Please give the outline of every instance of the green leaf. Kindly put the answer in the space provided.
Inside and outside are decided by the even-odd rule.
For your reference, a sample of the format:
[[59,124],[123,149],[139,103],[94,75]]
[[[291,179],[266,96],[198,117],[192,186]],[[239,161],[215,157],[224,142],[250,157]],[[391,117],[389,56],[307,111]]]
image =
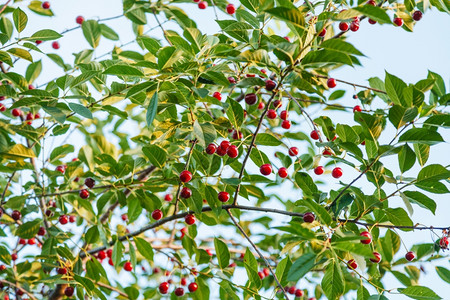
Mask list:
[[366,258],[371,258],[373,257],[373,253],[371,249],[367,247],[366,247],[362,244],[358,243],[358,244],[345,241],[339,242],[333,243],[333,248],[336,249],[343,251],[349,252]]
[[418,110],[416,107],[408,108],[403,107],[398,105],[393,105],[389,110],[389,119],[394,126],[394,127],[398,129],[403,126],[409,122],[413,121],[418,114]]
[[445,142],[441,135],[437,132],[433,130],[425,128],[412,128],[407,131],[401,135],[398,141],[400,142],[404,142],[419,143],[431,145],[436,144],[441,142]]
[[310,199],[306,198],[298,201],[295,204],[298,206],[303,206],[308,207],[311,211],[315,213],[315,214],[320,220],[322,222],[327,225],[332,225],[330,224],[334,221],[333,220],[331,216],[327,210],[321,205],[317,203]]
[[425,144],[415,143],[413,145],[414,150],[416,154],[417,160],[422,167],[425,165],[428,160],[430,150],[430,146]]
[[345,288],[345,283],[342,270],[339,264],[335,260],[331,260],[327,267],[321,283],[321,285],[325,295],[327,296],[327,299],[334,300],[340,298],[344,292]]
[[357,133],[353,128],[348,125],[344,124],[337,124],[336,128],[336,132],[340,139],[344,142],[348,142],[356,144],[359,143],[360,139],[358,134]]
[[39,40],[43,41],[54,40],[58,39],[62,37],[62,35],[55,31],[50,29],[44,29],[36,32],[29,38],[25,39],[34,41]]
[[[292,265],[289,270],[287,277],[288,282],[289,281],[295,281],[295,282],[302,278],[314,267],[316,258],[317,257],[315,253],[306,253],[298,258]],[[277,270],[278,272],[278,267]]]
[[277,7],[266,10],[265,12],[277,18],[282,20],[287,21],[298,27],[303,28],[305,27],[305,20],[304,15],[306,15],[297,8]]
[[353,62],[349,55],[338,51],[327,49],[322,49],[324,50],[312,51],[308,52],[302,60],[302,65],[321,64],[331,63],[334,64],[340,64],[340,63],[352,66]]
[[445,281],[450,284],[450,270],[449,270],[446,268],[438,266],[436,266],[436,271],[439,276],[440,277]]
[[84,106],[80,104],[74,103],[69,103],[68,105],[72,111],[84,117],[89,119],[93,119],[93,117],[92,113],[89,109]]
[[54,161],[64,157],[69,153],[75,152],[74,151],[74,146],[70,144],[67,144],[54,148],[50,155],[50,162],[54,162]]
[[15,234],[17,236],[24,239],[30,239],[34,237],[35,237],[38,232],[42,222],[42,220],[38,219],[32,221],[24,223],[23,224],[19,226]]
[[[412,221],[405,210],[401,208],[387,208],[384,210],[388,219],[393,225],[398,226],[413,226],[413,222]],[[400,227],[401,230],[405,231],[409,231],[412,229],[401,229]]]
[[383,24],[388,23],[388,24],[392,23],[391,19],[384,9],[381,8],[377,6],[365,5],[364,4],[361,6],[353,7],[352,10],[355,10],[361,13],[371,19],[378,22],[378,23]]
[[282,142],[273,135],[268,133],[259,133],[256,138],[255,142],[257,145],[272,146],[278,146],[282,144]]
[[35,62],[30,64],[27,69],[26,72],[25,76],[26,80],[30,83],[34,82],[34,81],[40,74],[42,70],[42,64],[41,60]]
[[402,197],[406,197],[409,201],[429,210],[434,214],[435,214],[437,206],[435,201],[420,192],[416,191],[406,191],[404,192],[400,192],[400,193]]
[[203,148],[204,148],[209,144],[215,141],[217,136],[216,130],[214,126],[210,123],[206,123],[200,124],[197,119],[196,119],[193,126],[193,131],[194,135],[197,140],[199,145]]
[[143,72],[137,68],[129,65],[125,65],[121,64],[122,65],[113,65],[107,68],[103,73],[104,74],[114,75],[119,76],[136,76],[140,77],[145,76]]
[[385,88],[388,95],[392,102],[397,105],[403,105],[407,107],[406,102],[403,98],[403,91],[406,87],[407,85],[399,78],[386,72],[385,81]]
[[117,240],[113,248],[112,257],[111,257],[114,264],[114,266],[118,266],[120,263],[122,259],[124,248],[123,243],[118,240]]
[[14,23],[16,28],[19,33],[23,31],[25,28],[27,24],[28,20],[28,18],[25,12],[23,12],[18,6],[13,12],[13,17]]
[[157,56],[158,58],[158,66],[160,70],[163,70],[172,67],[174,63],[175,63],[179,60],[182,55],[183,52],[180,50],[178,50],[174,47],[165,47],[161,49],[160,49]]
[[116,41],[119,40],[119,37],[117,33],[112,29],[106,25],[104,24],[100,24],[100,26],[101,34],[106,38],[110,40]]
[[143,153],[147,156],[152,164],[153,165],[159,168],[161,168],[165,165],[167,158],[167,154],[165,150],[160,147],[156,145],[150,145],[142,149]]
[[414,166],[416,158],[416,156],[413,150],[406,144],[402,146],[401,145],[401,149],[398,155],[399,166],[402,173],[406,172]]
[[434,291],[427,287],[421,286],[409,286],[411,287],[403,288],[399,288],[397,289],[400,293],[405,295],[413,299],[422,300],[435,300],[442,299],[441,297],[437,295]]
[[31,158],[36,157],[36,156],[33,150],[24,146],[25,145],[19,144],[15,144],[15,145],[11,147],[8,151],[2,152],[0,152],[3,156],[5,156],[23,159],[24,158]]
[[137,248],[137,249],[141,255],[145,257],[149,262],[152,262],[153,260],[154,254],[153,249],[150,243],[143,239],[139,237],[134,237],[133,239]]
[[66,119],[66,115],[59,109],[55,107],[47,106],[42,106],[43,110],[52,116],[57,121],[62,124],[64,123]]
[[275,275],[276,275],[281,284],[281,285],[285,286],[288,282],[288,275],[291,269],[292,263],[288,255],[281,261],[280,261],[276,267]]
[[81,25],[83,33],[84,36],[91,47],[95,48],[99,45],[100,39],[102,32],[101,28],[97,21],[93,20],[86,20]]
[[0,261],[4,262],[6,264],[10,264],[11,260],[11,255],[9,250],[4,246],[0,245]]
[[155,92],[150,100],[150,102],[147,110],[146,117],[147,126],[151,126],[155,117],[157,112],[158,102],[158,94],[159,93]]
[[26,50],[19,48],[11,48],[6,51],[13,55],[20,58],[27,60],[31,62],[33,62],[33,59],[30,53]]
[[318,193],[318,189],[316,185],[310,175],[304,172],[298,172],[295,176],[295,181],[302,190],[304,195],[312,195],[316,193]]
[[43,2],[32,0],[28,6],[29,9],[34,12],[40,15],[45,16],[52,16],[54,15],[52,10],[50,9],[45,9],[42,7],[42,3]]
[[228,246],[222,241],[220,239],[214,238],[214,242],[215,248],[216,253],[220,268],[223,269],[229,266],[230,254],[229,249],[228,251]]
[[233,126],[236,130],[238,130],[242,124],[244,120],[244,111],[241,105],[236,101],[230,98],[227,99],[227,104],[229,104],[229,108],[226,111],[227,116]]
[[450,176],[450,171],[441,165],[437,164],[433,164],[425,167],[421,169],[418,175],[416,183],[421,183],[429,181],[434,182],[432,181],[437,181],[445,179],[448,179]]
[[352,44],[340,39],[328,39],[320,44],[321,49],[322,48],[329,49],[340,52],[353,55],[363,56],[363,54],[352,45]]

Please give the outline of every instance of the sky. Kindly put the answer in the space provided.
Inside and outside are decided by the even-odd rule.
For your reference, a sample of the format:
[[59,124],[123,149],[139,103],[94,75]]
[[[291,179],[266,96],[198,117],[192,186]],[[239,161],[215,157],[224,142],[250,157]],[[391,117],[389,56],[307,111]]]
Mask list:
[[[425,12],[422,20],[416,24],[414,33],[407,32],[400,28],[388,25],[371,25],[363,20],[359,32],[349,33],[348,40],[367,56],[361,60],[362,67],[344,67],[330,74],[336,78],[368,86],[367,78],[377,76],[383,79],[386,71],[399,77],[408,83],[414,83],[426,77],[428,70],[438,73],[444,78],[448,92],[450,73],[450,17],[435,10]],[[82,15],[87,19],[98,19],[116,16],[122,13],[121,1],[113,0],[50,1],[56,17],[46,18],[29,15],[29,24],[21,36],[26,36],[40,29],[51,28],[59,32],[75,26],[75,16]],[[432,195],[438,204],[436,215],[414,206],[413,221],[426,225],[449,226],[448,213],[450,209],[450,204],[445,197]],[[60,50],[52,50],[48,42],[40,46],[45,49],[58,54],[69,61],[73,61],[73,54],[89,47],[79,29],[68,33],[59,41],[61,46]],[[113,45],[121,45],[133,40],[130,22],[122,17],[105,23],[119,33],[120,41],[114,42],[103,39],[95,53],[97,57],[110,51]],[[215,17],[213,9],[199,10],[196,5],[182,4],[204,33],[215,34],[219,28],[214,21]],[[426,274],[421,276],[420,283],[433,289],[442,296],[448,291],[448,285],[437,276],[433,264],[425,264]],[[62,70],[52,62],[47,62],[41,75],[35,85],[40,85],[63,74]],[[450,150],[446,142],[432,149],[430,162],[448,165],[450,161],[447,154]],[[407,247],[419,242],[433,242],[429,232],[421,232],[405,233],[401,233]],[[350,182],[357,175],[356,171],[343,165],[344,175],[341,179],[342,182]],[[338,84],[338,88],[347,89],[347,97],[339,103],[351,106],[357,103],[351,98],[352,88]],[[393,288],[402,286],[395,279],[387,278],[385,287]],[[367,191],[373,190],[372,185],[361,179],[356,185]],[[395,159],[383,161],[392,170],[399,170]],[[313,108],[310,112],[313,117],[331,113]],[[334,122],[346,121],[346,115],[333,113]],[[149,15],[146,30],[156,25],[156,20]],[[162,38],[159,28],[149,34],[155,37]],[[398,197],[390,203],[403,207],[402,201]],[[327,189],[340,187],[336,182],[326,185]],[[402,295],[389,296],[389,299],[408,299]],[[450,137],[449,132],[442,131],[443,138],[448,141]],[[449,267],[448,260],[441,260],[438,265]],[[219,11],[219,18],[224,19],[229,17]],[[416,165],[409,173],[411,174],[420,170]],[[17,70],[23,69],[24,64],[18,62]],[[165,29],[177,28],[165,23]],[[130,45],[125,49],[137,49],[135,45]],[[295,198],[295,194],[288,194],[288,198]],[[302,143],[299,149],[306,149]],[[407,251],[401,249],[401,254]],[[282,223],[283,219],[276,221]]]

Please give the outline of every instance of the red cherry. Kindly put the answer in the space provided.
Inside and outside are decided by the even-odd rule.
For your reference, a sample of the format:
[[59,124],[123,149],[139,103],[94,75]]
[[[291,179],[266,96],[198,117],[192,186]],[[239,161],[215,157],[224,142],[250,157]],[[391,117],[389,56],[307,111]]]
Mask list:
[[339,28],[340,30],[345,32],[346,31],[350,28],[349,27],[348,23],[344,22],[340,22],[339,24]]
[[313,130],[310,134],[310,137],[315,140],[318,140],[319,138],[319,134],[317,130]]
[[373,252],[373,254],[374,258],[370,258],[369,260],[374,263],[378,263],[380,262],[382,258],[380,253],[376,252]]
[[233,4],[229,4],[226,6],[226,10],[228,14],[232,15],[234,14],[236,10],[234,5]]
[[289,42],[290,42],[290,38],[287,36],[285,36],[284,39]]
[[303,215],[303,221],[307,223],[310,223],[314,222],[315,218],[315,216],[312,212],[308,212]]
[[260,171],[262,175],[266,175],[266,176],[271,174],[272,170],[272,168],[270,164],[264,164],[260,167]]
[[299,152],[299,151],[297,147],[291,147],[290,149],[289,147],[289,152],[288,152],[290,156],[297,156]]
[[418,11],[414,11],[412,15],[413,20],[415,21],[419,21],[421,20],[423,15],[421,11],[417,10]]
[[333,155],[332,152],[327,149],[325,149],[322,154],[325,156],[326,155],[331,155],[329,156]]
[[415,253],[411,251],[410,251],[406,253],[405,258],[409,261],[410,261],[414,260],[415,256]]
[[162,218],[163,214],[161,210],[157,209],[153,211],[151,215],[154,220],[160,220]]
[[49,9],[50,7],[50,2],[46,1],[44,2],[43,2],[41,6],[42,6],[43,9]]
[[276,83],[274,81],[270,80],[266,80],[265,84],[265,88],[267,91],[271,91],[275,89],[276,85]]
[[354,114],[356,112],[361,112],[362,110],[361,106],[357,105],[355,106],[354,106],[353,110]]
[[20,240],[19,238],[19,244],[22,245],[26,245],[26,240],[21,238]]
[[213,95],[213,97],[220,101],[221,101],[222,97],[221,93],[219,92],[214,92]]
[[114,266],[114,264],[111,257],[110,259],[109,257],[108,263],[109,265]]
[[42,40],[37,40],[34,42],[38,45],[42,43]]
[[11,213],[11,217],[16,221],[17,221],[21,219],[21,212],[17,210],[15,210]]
[[28,125],[31,125],[32,122],[30,121],[34,119],[34,114],[30,112],[26,115],[26,120],[31,122],[27,122]]
[[235,78],[230,76],[229,78],[228,76],[228,82],[229,80],[230,84],[236,84],[236,79]]
[[18,258],[18,254],[16,253],[12,253],[11,255],[11,259],[14,261],[16,261]]
[[352,259],[347,262],[349,270],[350,269],[356,269],[358,266],[355,260],[353,259]]
[[281,107],[282,103],[281,100],[276,100],[274,101],[273,102],[273,106],[275,109],[279,109],[277,108]]
[[447,249],[449,245],[449,241],[447,237],[442,237],[439,241],[440,248],[443,249]]
[[264,273],[260,271],[259,273],[258,271],[258,274],[261,280],[262,279],[265,277]]
[[59,218],[59,222],[63,225],[67,224],[68,222],[68,217],[65,215],[61,215]]
[[0,104],[0,111],[2,112],[6,111],[6,106],[1,103]]
[[300,289],[296,289],[295,292],[295,296],[298,297],[302,297],[303,295],[303,291]]
[[258,105],[257,109],[261,110],[264,109],[265,105],[264,102],[260,102]]
[[130,272],[131,272],[133,268],[131,262],[126,262],[124,265],[124,270]]
[[185,227],[184,227],[180,230],[181,234],[180,239],[184,239],[183,238],[187,232],[188,229]]
[[237,146],[233,145],[232,145],[227,149],[227,153],[230,158],[236,158],[238,155],[239,154]]
[[35,238],[32,238],[27,241],[28,245],[35,245],[36,243],[36,242]]
[[275,119],[277,115],[276,111],[272,109],[269,109],[267,113],[267,117],[270,119]]
[[108,249],[106,252],[106,253],[109,259],[110,258],[112,257],[112,249]]
[[105,259],[107,255],[106,254],[103,250],[102,250],[98,252],[97,257],[101,260]]
[[127,214],[122,214],[121,217],[122,220],[126,222],[127,220],[128,222],[128,218]]
[[198,287],[197,283],[193,282],[189,284],[188,287],[188,288],[191,293],[196,291],[198,288]]
[[216,155],[223,156],[227,154],[227,149],[221,148],[223,147],[218,147],[216,153],[218,154]]
[[22,115],[24,113],[18,108],[16,108],[12,110],[12,114],[14,117],[18,117]]
[[186,199],[191,197],[192,196],[192,192],[189,188],[185,187],[181,190],[180,196],[181,194],[181,197]]
[[218,193],[218,197],[219,201],[224,202],[225,202],[229,201],[230,197],[229,193],[224,191]]
[[83,190],[80,190],[79,194],[82,199],[87,199],[89,196],[89,191],[85,189],[81,189]]
[[350,30],[354,32],[358,31],[359,29],[359,23],[353,22],[350,24]]
[[336,87],[336,80],[334,78],[330,78],[327,80],[327,84],[328,88],[332,88]]
[[167,293],[169,289],[169,283],[167,282],[162,282],[159,286],[159,290],[161,294],[167,294]]
[[287,119],[289,115],[289,113],[285,110],[284,110],[280,112],[280,118],[283,120],[287,120]]
[[368,22],[373,25],[377,23],[375,20],[369,19]]
[[403,19],[402,19],[398,17],[397,17],[393,19],[393,23],[397,26],[399,27],[403,25]]
[[288,293],[293,295],[294,294],[296,289],[295,286],[293,286],[288,289]]
[[96,183],[94,179],[90,178],[86,178],[85,181],[85,185],[90,188],[92,188],[95,186],[95,182]]
[[286,129],[290,129],[291,125],[291,122],[288,120],[284,120],[281,125],[282,128]]
[[76,23],[80,25],[85,21],[83,20],[85,20],[83,16],[77,16],[76,19]]
[[201,9],[206,9],[208,5],[209,4],[205,1],[202,1],[198,3],[198,8]]
[[166,194],[164,198],[165,201],[169,202],[173,200],[173,196],[170,194]]
[[192,175],[190,171],[186,170],[185,170],[181,172],[179,177],[181,181],[181,182],[185,183],[189,182],[192,178]]
[[57,271],[58,274],[63,275],[67,274],[67,269],[65,268],[58,268]]
[[45,228],[44,227],[40,227],[37,234],[40,236],[44,236],[46,232]]
[[281,167],[278,171],[278,175],[282,178],[286,178],[288,175],[287,169],[285,167]]
[[263,272],[266,277],[270,275],[270,272],[268,268],[264,268],[263,271]]
[[70,287],[66,287],[64,291],[64,293],[67,297],[71,297],[74,293],[74,288],[69,286]]
[[225,140],[221,142],[220,147],[226,151],[231,144],[229,141]]
[[205,152],[210,155],[214,154],[216,152],[217,148],[218,147],[214,144],[213,143],[209,144],[206,148]]
[[244,100],[245,98],[245,102],[249,105],[255,105],[258,100],[257,96],[255,95],[257,94],[251,93],[250,94],[246,94]]
[[255,74],[246,74],[247,79],[248,78],[252,78],[256,76]]
[[238,130],[233,130],[232,137],[235,140],[241,140],[243,136],[242,132],[236,131]]
[[367,5],[376,6],[376,2],[374,0],[370,0],[366,2]]
[[317,175],[322,175],[324,172],[324,168],[323,166],[319,166],[314,169],[314,173]]
[[213,256],[213,251],[212,253],[211,249],[207,249],[205,250],[209,256]]
[[337,167],[333,169],[332,172],[332,176],[335,178],[340,178],[343,174],[343,172],[341,168],[339,167]]
[[179,288],[176,288],[174,292],[176,296],[180,297],[184,295],[184,289],[181,287],[177,287]]
[[362,237],[366,237],[366,238],[359,241],[363,244],[370,244],[372,241],[372,237],[370,233],[366,231],[364,231],[360,233],[361,238]]
[[52,48],[56,50],[57,50],[61,47],[60,46],[59,42],[55,41],[52,43]]
[[182,279],[181,277],[180,283],[181,285],[186,286],[187,282],[187,279],[183,277]]
[[65,172],[65,167],[61,165],[59,166],[57,166],[55,170],[60,172],[64,174]]
[[324,37],[326,34],[327,30],[325,28],[319,33],[319,37]]
[[234,263],[229,264],[228,268],[234,268],[238,265],[237,264],[233,262]]
[[194,224],[196,220],[194,215],[190,214],[189,214],[185,216],[185,221],[187,225],[192,225]]

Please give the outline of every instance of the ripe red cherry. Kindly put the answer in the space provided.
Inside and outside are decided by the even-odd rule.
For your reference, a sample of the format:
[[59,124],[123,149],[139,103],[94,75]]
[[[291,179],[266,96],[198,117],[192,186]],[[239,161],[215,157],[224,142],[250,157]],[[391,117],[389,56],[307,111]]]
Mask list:
[[192,178],[192,175],[190,171],[186,170],[185,170],[181,172],[179,177],[181,181],[181,182],[185,183],[189,182]]
[[64,291],[64,293],[67,297],[71,297],[74,293],[74,288],[69,286],[70,287],[66,287]]
[[414,11],[412,15],[413,20],[415,21],[419,21],[421,20],[423,15],[422,12],[417,10],[418,11]]
[[68,217],[65,215],[61,215],[59,218],[59,222],[63,225],[67,224],[68,222]]
[[296,289],[295,286],[291,286],[293,287],[289,287],[288,292],[288,293],[293,295],[294,294]]
[[106,252],[106,253],[109,259],[110,258],[112,257],[112,249],[108,249]]
[[415,256],[415,253],[411,251],[410,251],[406,253],[405,258],[409,261],[410,261],[414,260]]
[[209,4],[205,1],[202,1],[198,3],[199,10],[200,9],[206,9],[208,5]]
[[11,213],[11,217],[16,221],[17,221],[21,219],[21,212],[17,210],[15,210]]
[[236,10],[234,5],[233,4],[229,4],[226,6],[226,10],[228,14],[232,15],[234,14]]
[[0,111],[2,112],[6,111],[6,106],[1,103],[0,104]]
[[315,216],[312,212],[308,212],[303,215],[303,221],[307,223],[310,223],[314,222],[315,218]]
[[167,294],[167,293],[169,289],[169,283],[167,282],[162,282],[159,286],[159,290],[161,294]]
[[296,289],[295,292],[295,296],[298,297],[302,297],[303,295],[303,291],[300,289]]
[[21,110],[18,108],[16,108],[12,110],[12,114],[14,117],[18,117],[22,115],[23,114]]
[[319,37],[324,37],[326,34],[327,30],[325,28],[319,33]]
[[287,120],[287,119],[289,115],[289,113],[285,110],[284,110],[280,112],[280,118],[283,120]]
[[334,78],[330,78],[327,80],[327,84],[328,88],[332,88],[336,87],[336,80]]
[[166,194],[164,198],[165,201],[169,202],[173,200],[173,196],[170,194]]
[[358,266],[355,260],[353,259],[352,259],[347,262],[349,270],[350,269],[356,269]]
[[121,218],[124,222],[128,221],[128,217],[127,214],[123,214],[122,213]]
[[261,278],[259,279],[263,279],[265,276],[263,272],[259,271],[258,274],[258,276]]
[[367,5],[376,6],[376,2],[374,0],[370,0],[366,2]]
[[344,22],[340,22],[339,24],[339,28],[340,30],[345,32],[346,31],[350,28],[349,27],[348,23]]
[[213,95],[213,97],[220,101],[221,101],[222,97],[221,93],[219,92],[214,92]]
[[179,288],[176,288],[174,292],[176,296],[180,297],[184,295],[184,289],[181,287],[177,287]]
[[236,84],[236,79],[233,77],[231,76],[227,78],[231,85],[232,84]]
[[282,37],[287,41],[290,42],[290,38],[288,36],[284,36],[286,37]]
[[354,114],[356,112],[361,112],[362,110],[361,106],[357,105],[355,106],[354,106],[353,110]]
[[281,167],[278,171],[278,175],[282,178],[286,178],[288,175],[287,169],[285,167]]
[[443,237],[439,240],[439,244],[440,248],[445,249],[447,249],[449,245],[449,241],[447,237]]
[[397,26],[399,27],[403,25],[403,19],[402,19],[398,17],[397,17],[393,19],[393,23]]
[[58,274],[63,275],[67,274],[67,269],[65,268],[58,268],[57,271]]
[[49,9],[50,7],[50,2],[46,1],[42,3],[42,8],[45,9]]
[[264,102],[260,102],[257,107],[257,109],[261,110],[264,109],[265,105]]
[[243,136],[242,132],[236,131],[238,130],[233,130],[232,137],[235,140],[241,140]]
[[366,231],[364,231],[360,233],[361,238],[362,237],[364,237],[366,238],[359,241],[363,244],[370,244],[372,241],[372,237],[370,233]]
[[16,253],[12,253],[11,255],[11,259],[14,261],[16,261],[18,258],[18,254]]
[[126,262],[124,265],[124,270],[129,271],[127,272],[131,272],[133,268],[131,262]]
[[340,178],[343,174],[343,172],[341,168],[339,167],[337,167],[333,169],[332,172],[332,176],[335,178]]
[[378,263],[380,262],[382,257],[381,258],[381,254],[377,252],[373,252],[373,256],[375,257],[369,259],[370,261],[374,263]]
[[89,196],[89,191],[85,189],[81,189],[83,190],[80,190],[79,194],[82,199],[87,199]]
[[62,165],[58,166],[54,169],[57,171],[62,172],[60,173],[65,173],[65,169],[67,169],[63,166]]
[[368,22],[373,25],[377,23],[375,20],[369,19]]
[[220,147],[226,151],[231,144],[229,141],[225,140],[221,142]]
[[281,125],[282,128],[286,129],[290,129],[291,125],[291,122],[288,120],[284,120]]
[[282,103],[281,100],[276,100],[274,101],[273,102],[273,106],[275,109],[279,109],[277,108],[281,107]]
[[161,210],[157,209],[153,211],[151,215],[154,220],[160,220],[162,218],[163,214]]
[[76,19],[76,23],[81,25],[84,21],[85,20],[83,16],[77,16]]
[[219,201],[224,202],[225,202],[229,201],[230,197],[229,193],[224,191],[218,193],[218,197]]
[[324,172],[324,168],[323,166],[319,166],[314,169],[314,173],[317,175],[322,175]]
[[87,187],[92,188],[94,187],[96,182],[95,181],[93,178],[86,178],[84,183]]
[[46,232],[45,228],[44,227],[40,227],[37,234],[40,236],[44,236]]
[[270,80],[266,80],[265,84],[265,88],[267,91],[271,91],[275,89],[276,85],[276,83],[274,81]]
[[181,285],[186,286],[187,282],[187,279],[183,277],[182,279],[181,277],[180,283]]
[[42,40],[37,40],[35,41],[36,45],[38,45],[42,43]]
[[112,258],[109,258],[108,263],[109,265],[114,266],[114,264]]
[[30,125],[33,123],[31,122],[34,118],[34,114],[30,112],[26,115],[26,120],[28,121],[27,124]]
[[288,152],[290,156],[294,156],[298,155],[299,151],[297,147],[291,147]]
[[270,119],[275,119],[277,115],[276,111],[272,109],[269,109],[267,113],[267,117]]
[[97,257],[101,260],[105,259],[107,255],[106,254],[102,249],[100,252],[99,250]]
[[325,155],[330,155],[331,157],[332,153],[332,152],[327,149],[325,149],[322,154]]
[[319,134],[317,130],[313,130],[310,134],[310,137],[315,140],[318,140],[319,138]]
[[255,74],[246,74],[247,79],[248,78],[252,78],[256,76]]
[[196,220],[194,215],[190,214],[189,214],[185,216],[185,221],[187,225],[192,225],[194,224]]
[[213,143],[209,144],[206,148],[205,152],[210,155],[214,154],[216,152],[217,148],[218,147],[214,144]]
[[198,288],[198,287],[197,283],[193,282],[189,284],[188,287],[188,288],[191,293],[196,291]]
[[358,31],[359,29],[359,23],[355,22],[352,22],[350,25],[350,30],[354,32]]
[[207,249],[205,250],[209,256],[213,256],[213,253],[211,249]]
[[257,103],[256,102],[258,101],[257,95],[253,93],[248,93],[250,94],[246,94],[244,100],[245,98],[245,102],[249,105],[253,105]]
[[19,238],[19,244],[21,245],[25,245],[26,244],[26,240],[21,238],[20,240]]
[[56,50],[57,50],[61,47],[60,46],[59,42],[55,41],[52,43],[52,48]]
[[223,156],[227,154],[227,149],[221,148],[223,147],[218,147],[216,153],[218,154],[216,155]]
[[268,268],[264,268],[263,271],[263,272],[266,277],[270,275],[270,272]]
[[230,158],[236,158],[238,155],[239,154],[237,146],[233,145],[232,145],[227,149],[227,153]]
[[270,174],[271,174],[272,170],[272,168],[270,164],[264,164],[260,167],[260,171],[262,175],[266,175],[266,176]]
[[185,187],[181,190],[180,196],[181,194],[181,197],[186,199],[191,197],[192,196],[192,192],[189,188]]

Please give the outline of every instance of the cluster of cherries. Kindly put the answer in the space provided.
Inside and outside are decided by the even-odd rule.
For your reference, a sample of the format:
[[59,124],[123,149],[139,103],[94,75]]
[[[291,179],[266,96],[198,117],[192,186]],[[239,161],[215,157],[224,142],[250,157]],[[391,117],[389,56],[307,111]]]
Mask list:
[[[159,290],[161,294],[167,294],[169,290],[170,286],[169,282],[165,281],[166,282],[162,282],[159,286]],[[188,286],[188,288],[189,292],[194,293],[198,288],[198,284],[194,282],[191,282]],[[179,287],[174,290],[174,294],[179,297],[183,296],[185,292],[184,288],[183,287]],[[183,279],[184,279],[183,277],[182,281],[183,283]]]

